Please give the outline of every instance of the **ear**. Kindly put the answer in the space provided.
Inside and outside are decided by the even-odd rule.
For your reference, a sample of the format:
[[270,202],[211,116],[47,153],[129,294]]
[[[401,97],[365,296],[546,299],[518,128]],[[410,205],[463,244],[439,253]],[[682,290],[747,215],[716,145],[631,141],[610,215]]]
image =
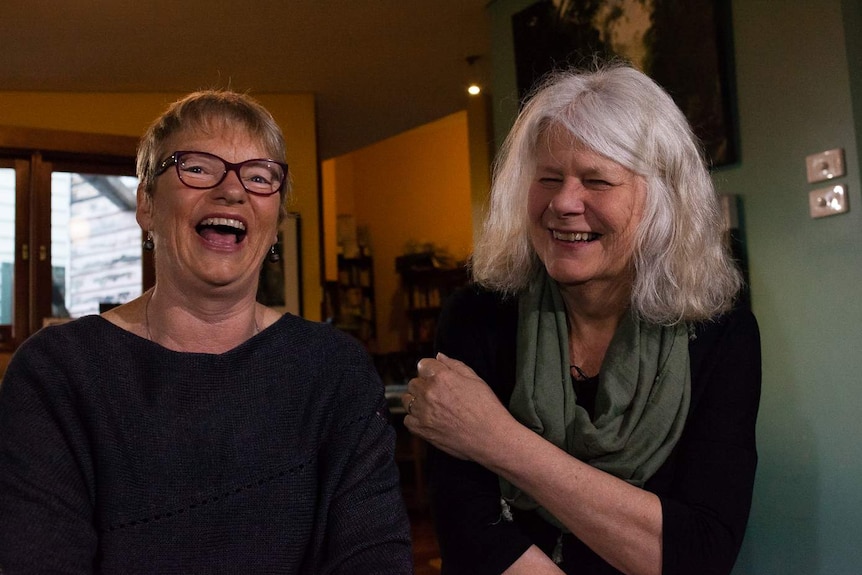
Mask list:
[[139,183],[137,190],[136,199],[137,197],[136,208],[136,219],[138,223],[143,230],[148,231],[152,229],[153,213],[153,207],[152,198],[150,194],[146,192],[143,185]]

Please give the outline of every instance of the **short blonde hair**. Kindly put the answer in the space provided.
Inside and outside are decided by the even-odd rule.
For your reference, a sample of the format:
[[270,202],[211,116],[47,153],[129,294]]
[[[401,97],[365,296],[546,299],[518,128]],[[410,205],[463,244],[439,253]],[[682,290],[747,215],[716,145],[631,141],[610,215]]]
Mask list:
[[[166,111],[152,123],[143,136],[138,146],[136,171],[139,183],[146,194],[151,195],[155,184],[155,174],[160,163],[171,150],[163,150],[164,143],[172,136],[187,130],[199,130],[206,131],[226,126],[243,128],[253,137],[259,138],[270,160],[285,161],[286,147],[282,131],[270,113],[250,96],[228,90],[205,90],[192,93],[170,105]],[[280,193],[281,205],[280,218],[285,215],[285,204],[290,192],[291,183],[289,175]]]

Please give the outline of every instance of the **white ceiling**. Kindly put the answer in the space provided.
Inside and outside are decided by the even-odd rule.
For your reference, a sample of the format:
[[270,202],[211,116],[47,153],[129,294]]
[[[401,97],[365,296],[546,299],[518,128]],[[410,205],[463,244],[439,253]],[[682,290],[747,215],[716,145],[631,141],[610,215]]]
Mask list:
[[[283,92],[311,92],[316,95],[320,158],[326,159],[351,151],[465,108],[465,86],[472,75],[485,84],[490,80],[489,23],[485,0],[236,0],[228,2],[197,0],[4,0],[0,6],[0,91],[188,91],[211,87],[227,87],[252,93]],[[473,65],[466,63],[469,56],[481,56]]]

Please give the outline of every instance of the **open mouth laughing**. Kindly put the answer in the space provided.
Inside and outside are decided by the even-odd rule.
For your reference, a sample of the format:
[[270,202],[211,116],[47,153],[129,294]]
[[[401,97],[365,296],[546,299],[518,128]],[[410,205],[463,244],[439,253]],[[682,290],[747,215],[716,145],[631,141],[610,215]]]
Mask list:
[[246,236],[246,225],[241,221],[236,219],[219,217],[210,217],[202,220],[196,227],[197,234],[210,241],[217,241],[226,236],[233,235],[236,244],[240,243]]

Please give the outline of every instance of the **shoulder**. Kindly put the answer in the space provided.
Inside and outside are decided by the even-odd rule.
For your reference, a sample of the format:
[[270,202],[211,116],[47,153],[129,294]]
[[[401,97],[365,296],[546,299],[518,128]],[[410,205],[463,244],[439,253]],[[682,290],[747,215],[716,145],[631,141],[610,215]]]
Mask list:
[[455,321],[460,324],[486,325],[491,324],[498,326],[517,321],[517,296],[509,296],[474,285],[469,285],[459,289],[448,298],[441,314],[441,322],[450,321]]
[[746,356],[755,354],[759,361],[760,343],[760,335],[758,323],[750,308],[740,307],[704,322],[699,322],[693,325],[693,332],[689,347],[693,365],[699,363],[708,357],[719,355],[726,357],[735,355]]
[[[73,421],[76,417],[69,415],[91,400],[100,401],[105,397],[99,392],[104,381],[115,382],[117,378],[102,378],[103,365],[112,362],[123,362],[122,357],[117,356],[118,346],[117,341],[123,337],[124,331],[98,316],[87,316],[64,324],[44,327],[23,342],[11,358],[0,391],[0,411],[11,410],[29,413],[35,423],[37,417],[43,417],[46,421],[55,420]],[[50,411],[55,414],[49,417],[44,415]]]
[[471,285],[454,293],[447,302],[440,317],[436,341],[437,350],[470,366],[503,400],[507,401],[514,382],[518,312],[518,301],[516,297],[507,297],[502,294]]
[[466,338],[475,337],[479,334],[492,334],[509,331],[517,326],[517,299],[473,285],[469,285],[454,292],[446,301],[441,312],[438,327],[438,338],[443,337],[447,338],[454,337]]
[[308,358],[310,362],[315,363],[326,362],[353,365],[359,364],[365,367],[370,359],[368,352],[356,338],[329,323],[309,320],[290,314],[285,314],[275,325],[281,341],[294,353],[299,353]]
[[82,338],[92,338],[102,336],[110,332],[126,331],[99,315],[87,315],[79,318],[43,327],[36,332],[22,344],[22,348],[33,342],[60,341],[73,341]]
[[43,327],[23,342],[13,355],[10,365],[31,362],[35,362],[45,367],[44,363],[51,357],[56,362],[76,361],[107,353],[107,348],[123,338],[125,334],[135,339],[139,338],[96,315],[92,315],[73,320],[66,323]]
[[740,414],[749,411],[755,414],[759,400],[762,377],[760,335],[757,321],[751,310],[742,308],[733,310],[709,321],[696,325],[689,346],[692,380],[692,411],[705,403],[709,405],[725,404],[732,410]]
[[309,320],[286,312],[276,321],[260,334],[267,335],[271,334],[277,339],[288,344],[292,349],[315,348],[328,352],[338,352],[351,353],[361,349],[359,342],[348,334],[328,323]]
[[694,326],[696,335],[707,334],[713,334],[725,332],[729,330],[741,331],[754,334],[758,332],[758,328],[757,321],[751,309],[745,306],[739,306],[708,320],[694,323]]
[[261,345],[264,355],[281,364],[281,369],[288,373],[291,379],[312,382],[317,394],[332,394],[333,399],[337,396],[355,403],[360,396],[376,402],[378,394],[382,399],[382,385],[370,355],[357,339],[327,323],[312,321],[289,314],[285,315],[259,335],[264,336]]
[[490,290],[476,284],[470,284],[457,289],[447,300],[447,305],[461,307],[466,306],[472,308],[486,309],[514,305],[517,301],[517,297],[513,296],[507,296],[499,292]]

